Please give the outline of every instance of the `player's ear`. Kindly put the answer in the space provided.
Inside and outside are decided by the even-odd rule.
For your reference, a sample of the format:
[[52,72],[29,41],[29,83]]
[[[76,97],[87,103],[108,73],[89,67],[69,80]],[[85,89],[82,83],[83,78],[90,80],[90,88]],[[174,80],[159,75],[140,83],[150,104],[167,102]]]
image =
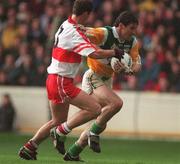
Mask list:
[[119,23],[119,25],[120,29],[124,29],[125,27],[125,25],[121,23]]
[[82,14],[84,15],[87,19],[90,15],[92,13],[87,11]]

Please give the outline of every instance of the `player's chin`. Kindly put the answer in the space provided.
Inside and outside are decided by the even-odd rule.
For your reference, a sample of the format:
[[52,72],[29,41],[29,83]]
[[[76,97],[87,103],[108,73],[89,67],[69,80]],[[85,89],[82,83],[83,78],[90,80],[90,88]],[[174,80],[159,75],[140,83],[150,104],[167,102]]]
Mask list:
[[131,36],[133,35],[128,35],[125,40],[131,40]]

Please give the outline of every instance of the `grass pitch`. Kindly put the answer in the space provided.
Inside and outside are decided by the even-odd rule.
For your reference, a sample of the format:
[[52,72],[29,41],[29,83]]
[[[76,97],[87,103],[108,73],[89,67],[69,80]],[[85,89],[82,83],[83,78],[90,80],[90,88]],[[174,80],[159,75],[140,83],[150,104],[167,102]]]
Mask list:
[[[180,141],[151,141],[139,140],[117,139],[102,139],[101,141],[102,153],[97,154],[86,148],[84,152],[81,155],[81,159],[85,160],[85,164],[180,164]],[[0,164],[68,164],[81,163],[79,162],[66,162],[62,160],[62,155],[58,154],[54,148],[50,139],[46,140],[39,148],[38,153],[38,161],[26,161],[19,158],[17,154],[19,149],[31,136],[26,136],[9,133],[10,134],[4,133],[0,133]],[[74,142],[76,138],[70,138],[70,136],[67,140],[66,147],[67,147]]]

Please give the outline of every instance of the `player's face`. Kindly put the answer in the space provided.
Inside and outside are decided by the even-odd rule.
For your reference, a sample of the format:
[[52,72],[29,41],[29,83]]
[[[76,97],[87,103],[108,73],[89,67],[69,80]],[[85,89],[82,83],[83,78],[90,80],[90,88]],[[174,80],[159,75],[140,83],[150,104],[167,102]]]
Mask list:
[[129,40],[130,39],[132,35],[136,35],[137,31],[137,26],[139,25],[135,24],[130,24],[126,26],[122,25],[124,26],[122,30],[122,35],[121,33],[122,37],[126,40]]
[[81,24],[85,25],[87,23],[88,19],[89,15],[90,17],[90,12],[86,12],[82,14],[81,20]]

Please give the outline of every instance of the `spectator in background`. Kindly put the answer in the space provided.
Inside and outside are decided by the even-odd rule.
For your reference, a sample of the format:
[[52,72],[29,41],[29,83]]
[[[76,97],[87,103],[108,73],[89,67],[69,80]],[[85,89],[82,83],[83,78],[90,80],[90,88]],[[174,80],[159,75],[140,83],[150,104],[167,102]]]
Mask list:
[[12,126],[14,126],[15,110],[15,109],[12,103],[11,98],[9,94],[5,94],[2,96],[2,100],[0,106],[0,129],[1,133],[3,131],[12,131],[14,127]]
[[158,63],[157,62],[155,54],[153,51],[149,51],[147,54],[146,60],[144,60],[142,68],[142,70],[139,75],[140,76],[139,79],[139,84],[140,89],[145,90],[153,90],[155,84],[159,73],[160,67]]
[[4,70],[0,70],[0,85],[8,85],[9,84],[8,81],[7,76]]
[[157,82],[155,85],[153,90],[160,92],[165,92],[169,91],[169,83],[167,79],[167,74],[165,72],[161,72],[159,75]]
[[172,84],[170,88],[170,91],[175,92],[177,91],[180,92],[180,63],[176,61],[172,63],[171,66],[171,72],[168,76],[169,82]]
[[[5,49],[9,49],[13,46],[14,42],[15,39],[18,34],[18,30],[17,29],[15,16],[13,15],[14,13],[12,10],[12,14],[9,14],[14,16],[11,17],[10,15],[7,21],[3,30],[2,31],[2,44]],[[9,13],[11,13],[10,10]]]
[[18,22],[26,22],[30,21],[29,17],[30,18],[29,16],[28,5],[26,2],[20,2],[18,8],[17,18]]

